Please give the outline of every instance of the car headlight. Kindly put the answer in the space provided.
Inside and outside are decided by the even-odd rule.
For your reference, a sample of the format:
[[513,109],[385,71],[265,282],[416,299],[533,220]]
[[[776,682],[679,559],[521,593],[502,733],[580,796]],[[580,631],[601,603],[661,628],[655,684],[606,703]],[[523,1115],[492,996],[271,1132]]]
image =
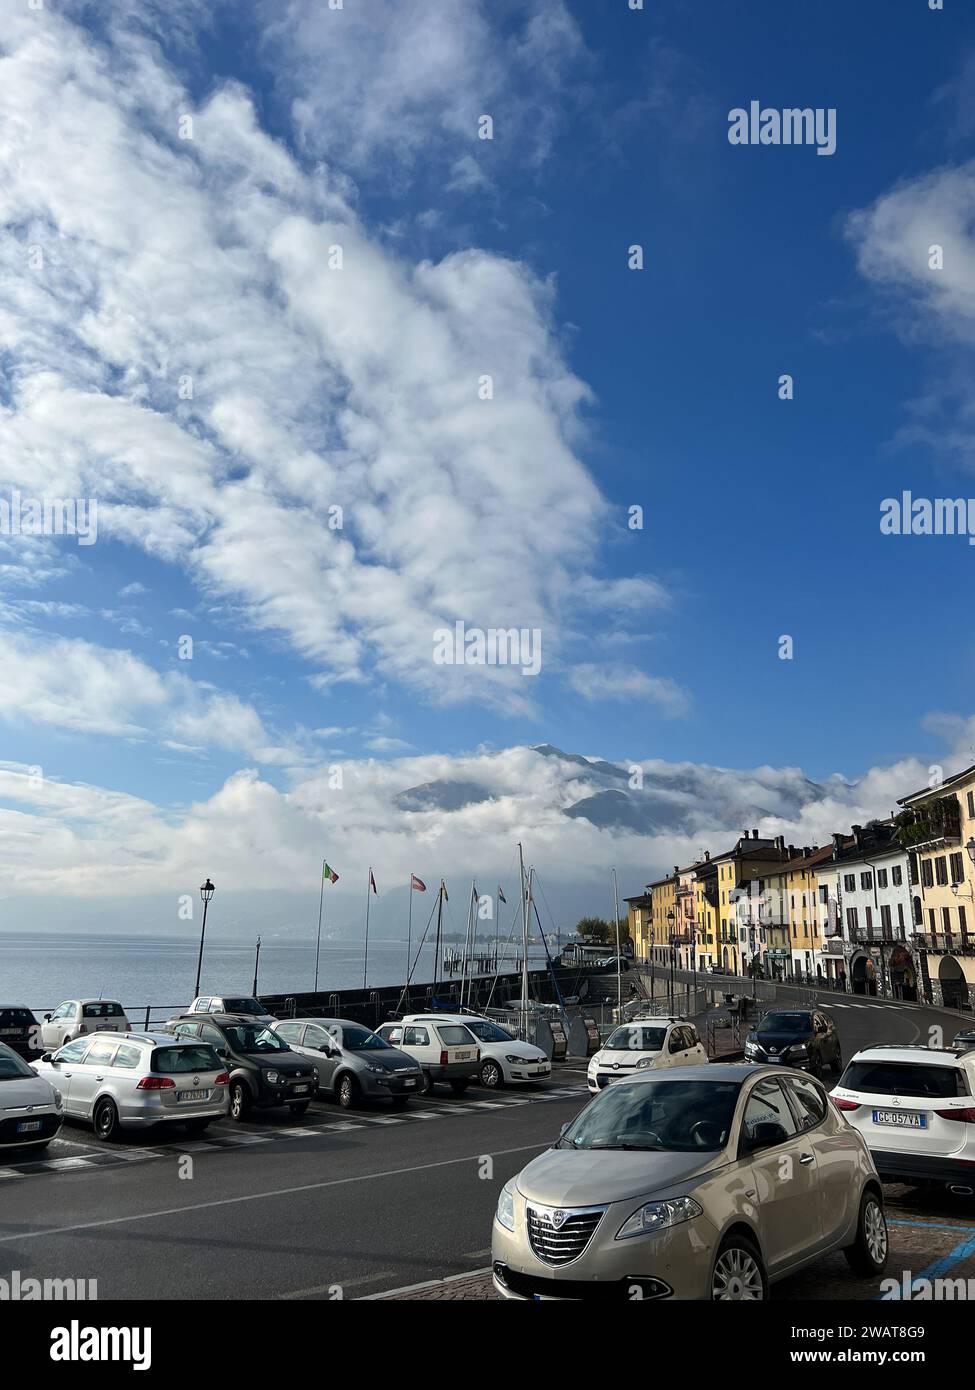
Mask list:
[[808,1047],[804,1044],[798,1044],[791,1046],[788,1050],[788,1054],[802,1056],[808,1055]]
[[278,1072],[274,1070],[269,1070],[264,1073],[268,1084],[278,1084],[283,1081],[282,1075]]
[[509,1181],[502,1189],[499,1197],[496,1215],[499,1223],[507,1230],[514,1232],[513,1183]]
[[702,1207],[690,1197],[679,1197],[674,1199],[647,1203],[629,1217],[617,1234],[616,1240],[649,1234],[694,1218],[702,1214]]
[[384,1067],[368,1063],[366,1065],[366,1070],[374,1074],[382,1076],[386,1076],[386,1070]]
[[601,1054],[597,1052],[597,1054],[594,1054],[590,1061],[589,1066],[590,1071],[596,1070],[601,1061]]
[[516,1064],[523,1063],[532,1059],[519,1056],[516,1054],[506,1054],[505,1060],[510,1063]]
[[746,1041],[744,1048],[745,1055],[754,1055],[758,1050],[757,1044],[751,1041]]
[[655,1059],[654,1057],[646,1057],[637,1061],[636,1065],[636,1069],[645,1069],[653,1066]]

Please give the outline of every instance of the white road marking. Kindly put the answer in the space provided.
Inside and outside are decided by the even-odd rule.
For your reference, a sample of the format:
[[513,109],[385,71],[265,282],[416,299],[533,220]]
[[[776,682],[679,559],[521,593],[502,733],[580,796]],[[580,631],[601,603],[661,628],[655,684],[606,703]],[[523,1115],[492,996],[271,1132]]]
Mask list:
[[[478,1154],[391,1170],[387,1170],[260,1192],[113,1218],[0,1236],[0,1244],[36,1239],[82,1231],[109,1228],[126,1224],[282,1197],[433,1170],[459,1164],[479,1164],[484,1154]],[[520,1153],[542,1151],[549,1147],[549,1141],[497,1151],[492,1157],[502,1157]]]

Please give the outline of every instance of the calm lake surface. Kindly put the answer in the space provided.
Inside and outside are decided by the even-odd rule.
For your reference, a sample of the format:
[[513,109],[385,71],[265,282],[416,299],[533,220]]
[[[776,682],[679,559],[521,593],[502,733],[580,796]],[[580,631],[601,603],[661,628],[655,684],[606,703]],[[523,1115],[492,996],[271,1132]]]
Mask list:
[[[200,938],[171,936],[0,932],[0,1003],[21,1004],[37,1010],[50,1008],[67,998],[106,996],[117,999],[136,1013],[138,1005],[185,1006],[192,1000]],[[262,941],[258,981],[258,993],[313,990],[315,971],[315,940],[303,946],[266,937]],[[207,937],[200,992],[252,992],[255,953],[254,946]],[[322,942],[319,971],[320,991],[361,988],[364,979],[362,942]],[[394,985],[405,980],[407,943],[369,939],[369,985]],[[434,973],[434,946],[426,943],[412,979],[419,984],[431,981]]]

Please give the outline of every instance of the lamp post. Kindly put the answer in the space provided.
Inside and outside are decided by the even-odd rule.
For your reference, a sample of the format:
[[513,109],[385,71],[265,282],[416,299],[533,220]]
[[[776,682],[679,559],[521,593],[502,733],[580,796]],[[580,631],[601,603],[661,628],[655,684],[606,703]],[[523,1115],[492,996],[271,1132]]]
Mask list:
[[676,920],[675,911],[671,907],[666,915],[669,931],[670,955],[671,953],[670,966],[669,993],[670,999],[670,1012],[674,1011],[675,973],[675,962],[676,948],[674,934],[674,925]]
[[214,884],[207,878],[199,890],[203,904],[203,916],[198,963],[194,993],[194,999],[199,996],[200,985],[208,904],[215,890]]

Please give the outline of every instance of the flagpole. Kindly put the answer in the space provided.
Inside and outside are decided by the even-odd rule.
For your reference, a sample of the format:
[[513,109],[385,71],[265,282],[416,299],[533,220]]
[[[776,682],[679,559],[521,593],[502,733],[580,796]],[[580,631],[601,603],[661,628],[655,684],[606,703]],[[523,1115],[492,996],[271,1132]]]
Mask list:
[[413,877],[411,872],[408,888],[409,909],[408,910],[408,938],[407,967],[405,979],[407,986],[409,981],[411,954],[411,931],[412,909],[413,885]]
[[441,934],[444,881],[442,878],[438,898],[438,907],[434,973],[434,997],[436,994],[440,973],[441,951]]
[[370,865],[369,874],[367,881],[367,904],[365,928],[364,961],[363,989],[367,988],[368,937],[369,927],[370,900],[372,876],[372,870]]
[[471,1003],[473,982],[475,975],[475,956],[478,902],[476,880],[472,885],[471,922],[469,983],[467,994],[469,1008]]
[[320,905],[318,923],[318,933],[316,947],[315,988],[317,994],[319,975],[320,943],[323,917],[324,886],[325,870],[325,866],[327,861],[323,859],[322,864],[320,894]]

